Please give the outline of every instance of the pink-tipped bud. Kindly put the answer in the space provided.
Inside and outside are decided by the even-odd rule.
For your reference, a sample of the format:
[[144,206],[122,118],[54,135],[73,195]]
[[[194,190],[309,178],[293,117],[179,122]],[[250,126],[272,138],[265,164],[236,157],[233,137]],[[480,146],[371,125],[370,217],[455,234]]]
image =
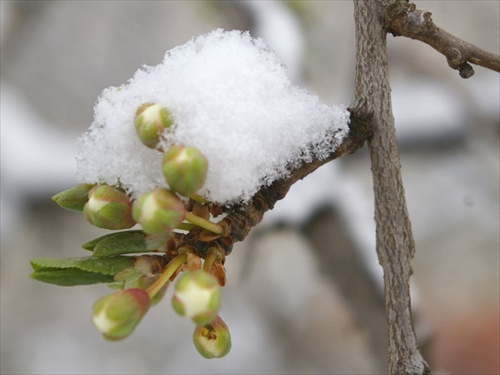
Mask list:
[[156,148],[161,138],[161,136],[167,128],[171,127],[173,123],[172,117],[167,109],[159,104],[146,103],[143,104],[137,109],[134,123],[136,132],[143,144],[152,149]]
[[229,330],[224,321],[218,316],[211,322],[205,325],[198,325],[195,330],[193,336],[193,341],[198,352],[205,358],[221,358],[228,354],[231,348],[231,338]]
[[92,321],[94,325],[103,335],[106,339],[113,340],[118,340],[123,339],[130,335],[142,319],[149,309],[151,305],[151,300],[148,293],[142,289],[124,289],[102,298],[93,305]]
[[139,197],[134,203],[132,213],[135,220],[142,225],[143,231],[149,234],[158,234],[170,231],[176,228],[184,220],[186,212],[183,202],[173,193],[165,189],[158,188]]
[[163,163],[163,173],[165,178],[171,189],[184,196],[188,196],[199,190],[205,183],[208,167],[208,162],[204,155],[195,147],[180,145],[174,145],[164,154]]
[[132,202],[126,193],[116,188],[106,185],[98,185],[90,190],[88,196],[88,200],[84,207],[84,212],[85,216],[90,223],[101,228],[114,230],[130,228],[136,224],[132,216]]
[[212,275],[202,269],[185,273],[178,281],[175,287],[174,294],[172,302],[174,310],[180,315],[192,319],[196,324],[203,325],[211,322],[216,318],[221,305],[221,288],[216,278]]

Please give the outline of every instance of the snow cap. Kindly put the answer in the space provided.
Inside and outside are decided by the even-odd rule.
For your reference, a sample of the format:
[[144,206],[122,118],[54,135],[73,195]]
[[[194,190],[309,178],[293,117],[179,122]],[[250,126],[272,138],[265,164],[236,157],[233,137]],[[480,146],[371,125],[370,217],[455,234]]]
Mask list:
[[164,149],[176,143],[197,147],[208,160],[209,166],[205,186],[198,192],[209,200],[222,204],[245,203],[263,186],[287,175],[291,169],[315,157],[324,158],[336,148],[348,131],[349,111],[343,106],[329,106],[319,103],[318,98],[291,84],[280,61],[261,39],[252,38],[248,32],[218,30],[199,36],[167,52],[162,63],[156,66],[144,66],[123,86],[106,88],[96,102],[94,120],[88,132],[79,139],[77,159],[77,180],[81,183],[103,183],[121,186],[134,198],[157,187],[168,187],[162,173],[162,155],[158,151],[146,148],[137,137],[134,127],[134,119],[137,108],[144,103],[157,103],[167,108],[173,117],[174,125],[165,132]]

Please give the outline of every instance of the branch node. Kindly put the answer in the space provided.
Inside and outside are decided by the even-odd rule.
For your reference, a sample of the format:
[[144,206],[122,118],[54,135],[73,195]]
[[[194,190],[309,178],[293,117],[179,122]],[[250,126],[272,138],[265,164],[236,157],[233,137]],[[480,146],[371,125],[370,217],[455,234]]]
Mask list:
[[458,67],[460,77],[465,79],[469,78],[474,75],[475,72],[473,68],[468,62],[465,63]]
[[423,16],[424,22],[425,27],[434,27],[434,24],[432,18],[432,13],[428,11],[425,11],[422,16]]

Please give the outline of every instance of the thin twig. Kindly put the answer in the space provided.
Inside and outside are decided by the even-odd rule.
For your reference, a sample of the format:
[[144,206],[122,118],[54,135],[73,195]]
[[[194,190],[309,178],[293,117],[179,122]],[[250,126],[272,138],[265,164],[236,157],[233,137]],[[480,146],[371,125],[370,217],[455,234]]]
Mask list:
[[176,234],[175,239],[175,247],[190,245],[202,258],[209,248],[216,247],[222,250],[227,256],[231,251],[234,243],[241,241],[246,238],[252,228],[256,226],[262,219],[265,212],[273,208],[277,201],[283,199],[292,185],[326,163],[342,156],[352,153],[363,146],[364,142],[371,137],[371,115],[350,109],[350,130],[341,143],[327,158],[314,160],[303,164],[290,173],[288,177],[276,181],[270,185],[260,189],[249,203],[245,205],[237,205],[225,208],[224,211],[227,215],[220,223],[228,228],[229,235],[223,237],[208,235],[198,230],[193,230],[186,234]]
[[495,71],[500,73],[500,56],[483,50],[478,47],[459,38],[434,24],[431,12],[416,9],[415,4],[399,2],[386,12],[386,17],[385,22],[387,27],[387,31],[396,36],[402,36],[421,41],[431,46],[446,57],[450,67],[457,70],[462,78],[469,78],[474,74],[474,70],[470,63],[478,65]]

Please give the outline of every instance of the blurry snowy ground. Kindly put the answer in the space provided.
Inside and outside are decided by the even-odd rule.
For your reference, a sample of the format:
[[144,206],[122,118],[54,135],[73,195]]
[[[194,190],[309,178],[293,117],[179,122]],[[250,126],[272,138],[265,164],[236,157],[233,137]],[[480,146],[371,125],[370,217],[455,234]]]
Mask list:
[[[165,50],[218,27],[249,29],[261,34],[289,66],[292,80],[318,94],[324,102],[349,104],[353,83],[354,39],[351,2],[295,1],[290,9],[279,2],[248,2],[242,7],[233,2],[180,1],[158,2],[15,2],[1,1],[1,318],[1,374],[199,373],[373,373],[378,365],[369,349],[367,336],[355,319],[339,286],[333,285],[323,263],[319,274],[310,232],[302,230],[314,216],[314,209],[333,207],[329,214],[339,217],[353,251],[359,251],[372,275],[380,274],[373,249],[374,233],[370,172],[365,150],[326,166],[296,186],[259,227],[258,234],[236,246],[226,264],[229,271],[222,313],[233,335],[233,350],[225,359],[207,361],[198,356],[191,342],[192,324],[174,315],[167,299],[151,311],[132,337],[121,343],[104,342],[90,324],[90,304],[108,291],[105,286],[62,288],[38,283],[28,278],[30,257],[83,255],[80,244],[103,233],[87,224],[81,216],[58,209],[49,197],[73,184],[75,138],[91,124],[93,104],[103,88],[125,82],[140,65],[160,63]],[[408,203],[417,244],[414,272],[420,322],[431,340],[428,358],[434,370],[453,373],[498,373],[499,326],[499,75],[477,67],[473,78],[464,81],[429,47],[414,41],[389,37],[394,103]],[[449,31],[492,52],[499,53],[499,2],[421,1],[418,6],[432,11],[435,22]],[[330,246],[342,246],[340,239]]]

